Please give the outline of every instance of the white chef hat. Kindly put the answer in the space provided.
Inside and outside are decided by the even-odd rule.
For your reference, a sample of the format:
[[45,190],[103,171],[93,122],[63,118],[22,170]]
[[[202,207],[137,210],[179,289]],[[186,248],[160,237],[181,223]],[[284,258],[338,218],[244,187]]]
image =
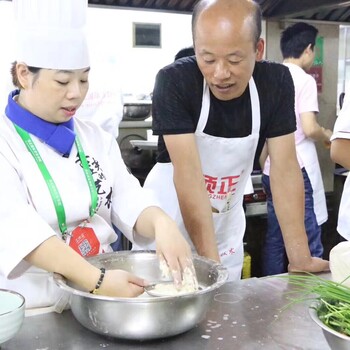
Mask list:
[[30,66],[41,68],[70,70],[85,68],[89,66],[89,56],[84,26],[86,22],[87,0],[13,0],[17,31],[17,44],[16,61],[23,62]]

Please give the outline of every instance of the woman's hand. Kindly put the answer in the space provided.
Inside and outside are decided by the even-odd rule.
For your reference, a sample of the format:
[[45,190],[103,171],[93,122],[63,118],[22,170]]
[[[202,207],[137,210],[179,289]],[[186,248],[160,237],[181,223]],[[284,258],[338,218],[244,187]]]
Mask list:
[[191,269],[194,272],[191,249],[189,245],[183,236],[174,220],[158,207],[153,206],[145,209],[140,215],[137,220],[135,227],[136,232],[146,237],[151,237],[155,239],[157,253],[161,261],[164,259],[174,280],[176,286],[181,286],[183,272],[186,267]]
[[144,292],[145,281],[143,279],[136,276],[128,272],[121,270],[106,270],[104,278],[99,289],[97,289],[96,294],[114,297],[136,297],[140,295]]
[[183,273],[186,267],[190,268],[190,270],[194,272],[191,249],[189,245],[173,220],[165,216],[158,221],[155,230],[155,234],[156,248],[160,261],[164,260],[170,271],[170,273],[173,278],[175,286],[181,286]]
[[[50,272],[55,272],[59,273],[85,290],[89,291],[94,289],[100,277],[101,272],[100,269],[90,263],[65,243],[53,235],[26,256],[26,260],[31,264]],[[123,270],[107,270],[100,287],[97,290],[97,294],[116,297],[136,297],[144,292],[145,280]]]

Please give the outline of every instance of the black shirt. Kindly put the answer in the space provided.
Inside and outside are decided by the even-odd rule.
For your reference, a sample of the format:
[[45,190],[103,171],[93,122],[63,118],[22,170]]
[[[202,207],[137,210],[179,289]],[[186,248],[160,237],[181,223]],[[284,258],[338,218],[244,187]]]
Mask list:
[[[153,133],[159,136],[157,162],[171,162],[162,135],[194,133],[199,119],[202,104],[203,86],[203,77],[198,67],[195,56],[180,59],[160,70],[157,75],[153,95],[152,111],[153,125]],[[278,63],[264,61],[256,63],[253,75],[259,96],[261,117],[260,134],[255,160],[254,169],[258,167],[258,159],[266,139],[292,133],[296,130],[296,122],[294,108],[294,88],[293,81],[288,68]],[[239,98],[227,101],[219,100],[210,92],[210,108],[208,120],[204,132],[213,136],[230,138],[247,136],[251,133],[252,123],[252,113],[250,100],[249,85]]]

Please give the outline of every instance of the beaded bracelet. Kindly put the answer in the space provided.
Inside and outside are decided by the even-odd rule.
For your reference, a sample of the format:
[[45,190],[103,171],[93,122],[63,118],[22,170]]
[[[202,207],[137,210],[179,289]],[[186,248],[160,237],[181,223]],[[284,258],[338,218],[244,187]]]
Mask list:
[[92,294],[96,294],[98,289],[99,289],[103,281],[105,274],[106,271],[105,268],[100,268],[101,273],[98,281],[94,289],[89,292]]

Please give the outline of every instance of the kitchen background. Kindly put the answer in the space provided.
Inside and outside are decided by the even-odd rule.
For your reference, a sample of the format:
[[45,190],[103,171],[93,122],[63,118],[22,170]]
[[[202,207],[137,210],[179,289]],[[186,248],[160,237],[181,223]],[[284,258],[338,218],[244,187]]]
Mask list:
[[[105,72],[106,65],[110,71],[108,78],[121,88],[123,94],[129,95],[150,94],[153,88],[154,79],[159,68],[173,61],[174,57],[178,50],[192,44],[191,31],[191,16],[187,14],[169,13],[149,11],[120,9],[109,7],[89,7],[86,29],[90,46],[90,50],[92,71],[101,69]],[[14,49],[12,41],[14,34],[11,28],[13,22],[11,2],[0,0],[0,42],[1,52],[0,59],[2,80],[7,77],[3,73],[11,60],[11,54]],[[160,26],[160,47],[135,46],[134,23],[139,24],[152,24]],[[106,76],[101,76],[101,79],[106,79]]]

